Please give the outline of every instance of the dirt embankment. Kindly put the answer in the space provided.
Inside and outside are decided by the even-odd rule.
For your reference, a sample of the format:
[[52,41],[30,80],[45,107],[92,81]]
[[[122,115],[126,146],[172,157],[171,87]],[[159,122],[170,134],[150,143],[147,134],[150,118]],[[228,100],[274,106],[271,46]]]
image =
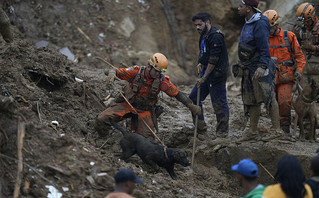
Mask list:
[[[134,50],[138,46],[142,47],[144,42],[148,42],[148,50],[165,50],[163,46],[151,42],[160,35],[169,35],[168,29],[161,33],[150,28],[156,18],[158,24],[168,27],[159,3],[154,1],[146,1],[146,4],[129,1],[85,1],[79,0],[75,2],[53,1],[16,1],[7,5],[8,11],[12,5],[14,9],[10,14],[15,34],[15,41],[7,45],[0,39],[0,84],[1,88],[0,109],[0,197],[12,197],[17,174],[17,141],[18,123],[25,123],[25,132],[23,152],[24,168],[22,174],[21,197],[47,197],[49,190],[47,186],[53,186],[65,197],[102,197],[113,190],[113,175],[120,167],[131,167],[146,182],[136,188],[135,197],[230,197],[239,196],[239,187],[230,170],[230,166],[245,157],[251,158],[261,163],[274,174],[277,160],[285,154],[295,154],[302,161],[305,171],[317,144],[309,142],[283,142],[279,141],[236,144],[235,140],[243,133],[239,130],[242,117],[242,104],[238,91],[229,91],[228,99],[231,112],[229,139],[213,139],[215,133],[214,128],[216,120],[209,99],[204,102],[206,109],[205,115],[209,128],[208,133],[197,140],[196,163],[194,170],[177,165],[175,169],[179,179],[173,181],[164,169],[154,172],[137,157],[133,157],[128,163],[119,160],[120,150],[119,141],[122,135],[115,130],[107,139],[100,139],[94,131],[93,124],[95,116],[105,108],[102,100],[111,91],[103,84],[105,65],[94,58],[98,56],[106,58],[113,64],[124,62],[129,64],[145,62],[146,56],[142,49]],[[176,147],[186,150],[190,159],[193,137],[192,119],[188,109],[174,99],[160,94],[160,104],[166,108],[159,120],[159,137],[170,147]],[[68,46],[77,58],[78,62],[72,62],[58,52],[58,49]],[[177,13],[177,8],[183,7],[178,2],[172,7],[180,24],[191,13],[186,7],[184,12]],[[137,25],[128,37],[128,28],[120,29],[122,22],[132,28],[126,16]],[[49,46],[37,49],[34,44],[40,40],[49,40]],[[273,183],[269,176],[261,170],[261,182],[267,184]],[[270,122],[263,110],[261,128],[268,128]],[[192,87],[179,85],[184,92],[189,92]],[[79,32],[78,27],[90,38],[92,42]],[[169,52],[172,46],[165,45],[172,58],[174,52]],[[182,27],[183,32],[194,31],[193,29]],[[144,38],[138,37],[137,31],[142,31]],[[191,5],[199,9],[201,8],[193,1]],[[192,39],[196,41],[198,35]]]

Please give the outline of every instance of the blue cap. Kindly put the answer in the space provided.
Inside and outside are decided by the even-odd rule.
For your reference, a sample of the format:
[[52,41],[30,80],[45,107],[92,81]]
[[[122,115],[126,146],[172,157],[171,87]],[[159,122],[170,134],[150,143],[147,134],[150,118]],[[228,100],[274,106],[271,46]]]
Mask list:
[[143,179],[140,178],[136,176],[136,175],[132,169],[126,168],[128,169],[120,169],[116,174],[114,177],[116,183],[124,183],[128,181],[131,181],[137,183],[143,183]]
[[258,175],[258,168],[257,166],[252,160],[248,159],[244,159],[239,162],[239,163],[232,166],[232,170],[237,172],[242,175],[249,177],[257,177]]

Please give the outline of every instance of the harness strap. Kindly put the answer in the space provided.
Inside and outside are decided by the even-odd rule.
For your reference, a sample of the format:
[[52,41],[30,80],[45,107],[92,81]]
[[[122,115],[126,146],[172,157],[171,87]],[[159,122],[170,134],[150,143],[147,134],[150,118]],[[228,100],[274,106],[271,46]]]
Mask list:
[[[295,66],[295,61],[294,54],[292,52],[291,44],[289,40],[288,33],[288,31],[286,30],[284,30],[284,38],[285,44],[276,46],[270,46],[270,48],[275,48],[273,49],[282,48],[287,48],[290,55],[290,60],[282,61],[284,62],[277,62],[277,64],[281,64],[281,66],[287,66],[292,67],[290,66]],[[293,39],[291,40],[294,40],[294,36]],[[295,71],[295,68],[294,69]]]
[[310,99],[303,95],[301,95],[303,102],[308,103],[312,103],[316,101],[318,99]]

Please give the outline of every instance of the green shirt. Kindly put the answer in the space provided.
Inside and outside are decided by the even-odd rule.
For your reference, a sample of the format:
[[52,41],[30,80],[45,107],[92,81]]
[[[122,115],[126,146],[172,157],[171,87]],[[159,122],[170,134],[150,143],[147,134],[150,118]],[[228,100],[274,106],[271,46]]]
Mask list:
[[266,187],[260,184],[258,185],[257,186],[257,187],[251,191],[245,196],[241,196],[241,198],[262,198],[262,195]]

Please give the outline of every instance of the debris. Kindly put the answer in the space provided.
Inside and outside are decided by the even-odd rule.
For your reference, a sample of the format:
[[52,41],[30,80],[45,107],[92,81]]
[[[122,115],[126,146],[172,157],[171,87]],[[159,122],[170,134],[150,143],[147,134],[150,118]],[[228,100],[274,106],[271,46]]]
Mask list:
[[65,48],[61,48],[59,51],[60,53],[66,56],[67,56],[68,60],[74,61],[75,59],[75,58],[74,54],[70,51],[68,47],[63,47]]
[[37,111],[40,122],[41,124],[42,122],[42,117],[41,119],[40,108],[38,100],[36,103],[37,105]]
[[88,35],[83,32],[81,28],[77,27],[77,29],[91,44],[92,42],[92,41]]
[[75,77],[75,81],[78,82],[82,83],[84,81],[82,79]]
[[98,40],[101,42],[103,42],[105,37],[105,34],[104,33],[100,33],[98,36]]
[[62,187],[62,190],[65,192],[69,191],[69,188],[67,187]]
[[37,48],[47,47],[49,43],[50,42],[42,40],[40,41],[35,44]]
[[49,189],[50,192],[47,196],[47,198],[61,198],[62,196],[62,194],[53,186],[49,185],[45,185],[45,187]]
[[22,191],[26,194],[30,193],[31,189],[30,188],[30,182],[29,181],[25,181],[24,184]]
[[97,174],[98,177],[108,175],[106,172],[102,172],[100,173]]
[[20,191],[21,181],[22,174],[21,174],[23,170],[23,156],[22,152],[23,146],[23,141],[25,134],[25,123],[23,122],[18,121],[18,135],[17,139],[18,155],[18,164],[17,173],[17,177],[14,190],[14,194],[13,196],[14,198],[18,198],[19,196]]
[[55,120],[51,122],[52,125],[59,126],[59,122]]

